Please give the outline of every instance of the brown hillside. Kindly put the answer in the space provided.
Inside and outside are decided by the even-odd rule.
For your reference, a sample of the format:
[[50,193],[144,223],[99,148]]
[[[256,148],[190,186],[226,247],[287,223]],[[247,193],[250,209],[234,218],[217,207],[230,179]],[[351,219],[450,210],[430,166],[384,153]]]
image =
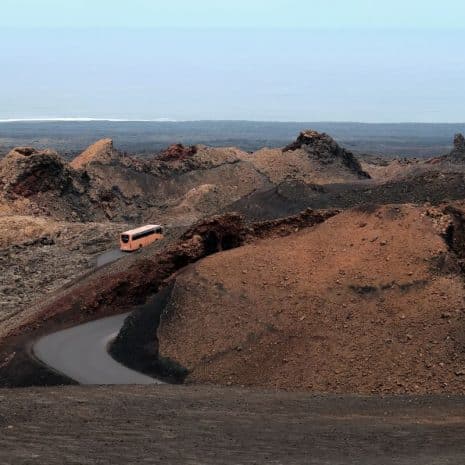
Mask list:
[[457,260],[449,251],[441,234],[451,218],[440,211],[406,205],[398,207],[384,206],[373,212],[347,211],[312,229],[305,229],[289,237],[263,240],[257,243],[211,256],[179,275],[164,313],[158,333],[161,355],[176,360],[191,371],[188,382],[248,385],[331,392],[388,393],[417,392],[465,392],[465,356],[463,352],[465,328],[465,291]]

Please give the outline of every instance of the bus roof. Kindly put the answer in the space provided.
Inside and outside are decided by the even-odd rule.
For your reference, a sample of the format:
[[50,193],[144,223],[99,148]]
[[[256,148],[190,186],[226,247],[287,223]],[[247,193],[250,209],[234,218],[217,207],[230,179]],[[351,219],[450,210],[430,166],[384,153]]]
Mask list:
[[157,228],[162,226],[160,225],[146,225],[134,229],[122,232],[121,234],[125,234],[130,235],[146,231],[147,230]]

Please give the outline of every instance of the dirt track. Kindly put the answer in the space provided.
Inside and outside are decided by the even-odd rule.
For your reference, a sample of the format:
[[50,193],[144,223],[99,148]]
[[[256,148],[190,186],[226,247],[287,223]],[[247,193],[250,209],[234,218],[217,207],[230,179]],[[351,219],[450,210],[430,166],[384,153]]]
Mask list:
[[465,463],[465,401],[461,398],[403,398],[323,397],[295,394],[198,387],[159,386],[155,387],[123,387],[101,388],[70,387],[27,390],[0,390],[0,464],[130,464],[141,463],[186,464],[364,464],[440,465]]

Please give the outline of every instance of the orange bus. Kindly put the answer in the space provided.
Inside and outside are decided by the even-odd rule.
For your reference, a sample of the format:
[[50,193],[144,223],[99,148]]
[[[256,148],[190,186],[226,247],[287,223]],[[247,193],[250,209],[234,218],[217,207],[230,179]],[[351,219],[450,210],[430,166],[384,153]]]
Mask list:
[[162,226],[158,225],[146,225],[141,227],[121,233],[120,238],[120,249],[123,251],[132,251],[137,250],[150,244],[155,241],[162,239],[164,231]]

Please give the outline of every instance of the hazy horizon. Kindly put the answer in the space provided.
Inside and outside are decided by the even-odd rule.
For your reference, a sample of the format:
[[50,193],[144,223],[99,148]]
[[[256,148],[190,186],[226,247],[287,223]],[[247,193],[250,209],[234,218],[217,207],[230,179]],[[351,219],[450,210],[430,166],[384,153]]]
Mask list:
[[443,121],[429,122],[407,121],[400,121],[384,122],[374,121],[370,122],[366,121],[352,121],[348,120],[344,121],[328,120],[324,121],[286,120],[262,120],[258,119],[254,120],[242,119],[204,119],[178,120],[165,118],[145,119],[98,118],[86,117],[43,117],[29,118],[12,118],[0,119],[0,123],[19,123],[23,122],[28,123],[67,122],[86,123],[99,122],[122,123],[184,123],[221,122],[239,122],[262,123],[284,123],[307,124],[341,124],[380,125],[458,125],[465,124],[465,121]]
[[465,43],[465,5],[457,0],[444,0],[439,10],[435,3],[396,0],[385,5],[360,0],[349,3],[337,0],[330,5],[320,0],[309,3],[295,0],[239,1],[232,5],[221,5],[211,0],[190,3],[186,0],[176,0],[164,6],[147,0],[136,0],[132,3],[103,1],[95,4],[89,0],[71,1],[64,6],[59,1],[5,0],[0,21],[0,120],[83,118],[139,121],[156,120],[191,121],[214,120],[362,122],[373,123],[444,123],[465,121],[465,100],[463,47]]

